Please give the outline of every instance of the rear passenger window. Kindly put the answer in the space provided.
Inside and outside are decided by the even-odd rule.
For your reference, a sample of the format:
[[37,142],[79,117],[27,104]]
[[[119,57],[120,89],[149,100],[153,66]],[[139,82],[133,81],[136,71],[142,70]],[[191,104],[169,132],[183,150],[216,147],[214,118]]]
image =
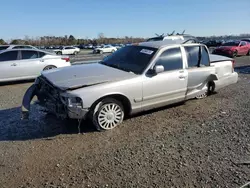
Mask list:
[[7,52],[0,54],[0,61],[10,61],[17,60],[18,52],[19,51],[11,51]]
[[186,46],[185,48],[187,56],[188,66],[188,68],[201,67],[208,66],[210,65],[209,58],[209,54],[204,46]]
[[167,71],[182,69],[183,69],[182,55],[181,52],[180,48],[172,48],[167,50],[161,54],[156,63],[156,65],[162,65],[164,66],[164,70]]
[[35,51],[21,51],[22,53],[22,59],[33,59],[38,58],[38,53]]
[[187,46],[186,48],[185,46],[186,54],[187,54],[188,66],[190,68],[194,67],[198,67],[199,59],[199,46]]

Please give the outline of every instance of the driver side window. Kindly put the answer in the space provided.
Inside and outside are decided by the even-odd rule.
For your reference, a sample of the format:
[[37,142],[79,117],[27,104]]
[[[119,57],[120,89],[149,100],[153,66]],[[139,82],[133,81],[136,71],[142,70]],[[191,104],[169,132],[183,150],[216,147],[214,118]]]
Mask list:
[[180,48],[171,48],[173,49],[169,49],[163,52],[158,59],[155,65],[162,65],[164,67],[164,71],[170,71],[183,69],[183,65],[182,56]]

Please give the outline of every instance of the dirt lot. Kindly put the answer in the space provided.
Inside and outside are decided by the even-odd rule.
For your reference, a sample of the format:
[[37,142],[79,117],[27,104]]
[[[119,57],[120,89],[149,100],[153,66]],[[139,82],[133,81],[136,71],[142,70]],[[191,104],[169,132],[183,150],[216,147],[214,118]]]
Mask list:
[[23,94],[31,84],[30,82],[0,85],[0,187],[12,188],[19,187],[231,187],[239,187],[250,181],[250,72],[250,57],[239,57],[236,62],[236,66],[241,67],[236,70],[240,72],[239,82],[224,89],[218,93],[202,100],[191,100],[182,105],[177,105],[160,109],[139,115],[125,121],[120,127],[108,132],[96,132],[86,123],[82,124],[83,134],[77,134],[77,125],[58,120],[39,111],[36,105],[32,106],[31,121],[20,121],[20,106]]

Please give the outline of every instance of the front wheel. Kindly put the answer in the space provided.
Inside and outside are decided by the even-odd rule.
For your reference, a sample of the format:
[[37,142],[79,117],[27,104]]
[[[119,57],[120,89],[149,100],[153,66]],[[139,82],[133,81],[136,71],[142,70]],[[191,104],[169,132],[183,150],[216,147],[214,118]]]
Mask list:
[[250,56],[250,49],[246,55],[249,56]]
[[101,54],[103,54],[103,51],[98,52]]
[[74,55],[77,55],[79,53],[76,51],[75,50]]
[[116,127],[123,122],[124,116],[124,108],[121,102],[117,101],[116,99],[110,98],[106,98],[101,101],[96,105],[91,113],[91,118],[93,123],[97,130],[101,131],[104,130],[110,130]]
[[116,50],[112,50],[111,53],[114,53],[115,51]]
[[59,55],[62,55],[62,52],[58,52],[55,54]]

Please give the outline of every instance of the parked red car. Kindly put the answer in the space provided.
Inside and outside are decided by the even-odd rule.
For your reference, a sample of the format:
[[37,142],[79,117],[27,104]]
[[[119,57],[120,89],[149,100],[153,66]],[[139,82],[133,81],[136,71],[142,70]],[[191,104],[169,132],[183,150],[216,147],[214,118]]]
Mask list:
[[214,54],[227,56],[231,57],[235,57],[239,55],[250,55],[250,43],[246,41],[234,41],[230,42],[227,42],[223,44],[219,47],[215,49],[212,53]]

